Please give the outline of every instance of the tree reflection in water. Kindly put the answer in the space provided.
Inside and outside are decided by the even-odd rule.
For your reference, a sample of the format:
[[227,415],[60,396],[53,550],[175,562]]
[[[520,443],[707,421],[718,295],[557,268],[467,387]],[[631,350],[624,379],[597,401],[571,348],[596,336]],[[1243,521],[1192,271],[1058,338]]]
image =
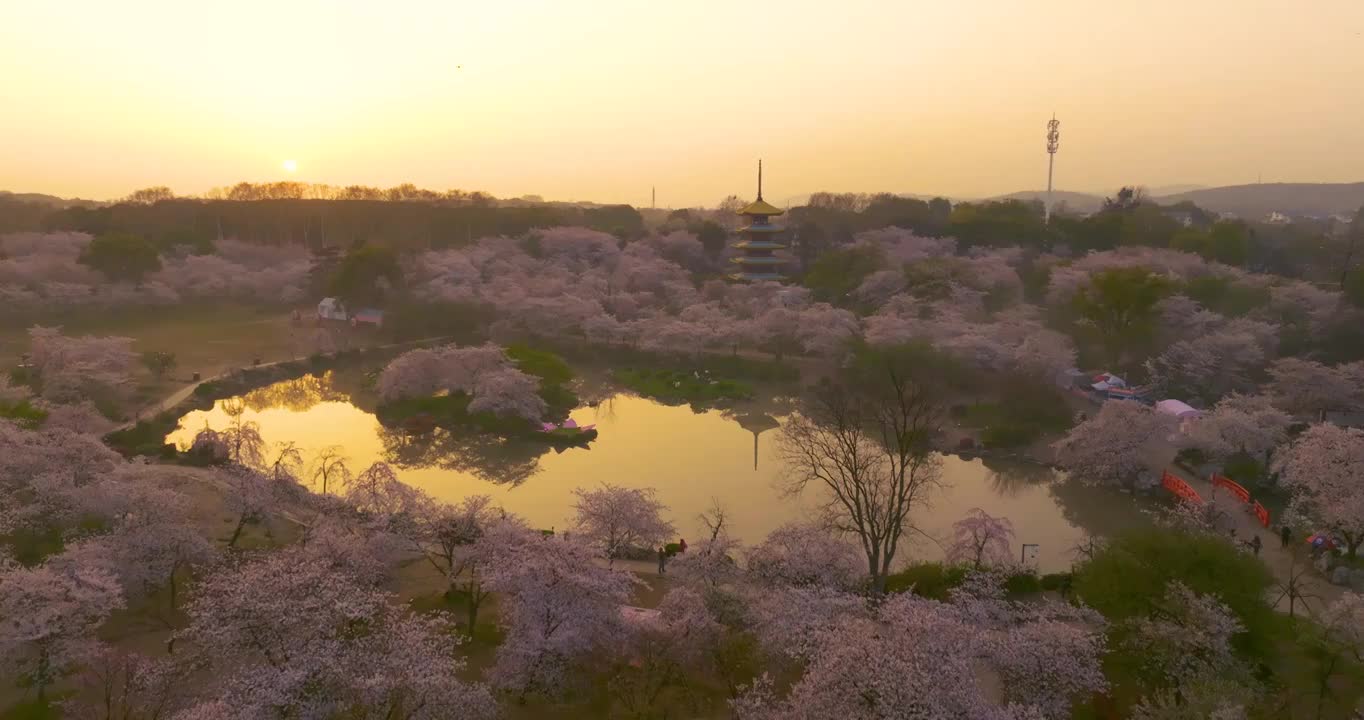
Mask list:
[[517,486],[539,472],[539,458],[555,448],[541,442],[518,439],[507,439],[495,435],[473,431],[452,431],[440,428],[424,433],[410,433],[400,428],[381,427],[379,436],[384,448],[384,461],[403,469],[439,468],[469,474],[492,483]]
[[1016,497],[1027,487],[1051,482],[1059,476],[1057,472],[1048,466],[1032,462],[982,457],[981,462],[987,472],[986,479],[994,493],[1002,497]]
[[1148,510],[1154,509],[1159,503],[1159,497],[1150,497],[1139,494],[1120,493],[1109,487],[1095,485],[1057,473],[1057,479],[1048,486],[1050,494],[1065,520],[1092,536],[1108,536],[1132,528],[1149,526],[1151,522]]
[[306,375],[295,379],[280,381],[248,392],[242,398],[247,407],[256,412],[276,408],[281,408],[296,412],[304,412],[323,402],[350,402],[350,395],[334,387],[334,375],[330,370],[321,375]]

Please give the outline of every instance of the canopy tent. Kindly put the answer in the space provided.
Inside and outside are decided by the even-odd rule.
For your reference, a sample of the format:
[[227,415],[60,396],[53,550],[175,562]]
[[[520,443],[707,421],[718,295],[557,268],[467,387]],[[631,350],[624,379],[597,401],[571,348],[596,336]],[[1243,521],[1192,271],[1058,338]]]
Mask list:
[[1156,403],[1155,407],[1156,411],[1173,416],[1182,420],[1197,417],[1201,415],[1200,411],[1185,403],[1176,399],[1166,399]]

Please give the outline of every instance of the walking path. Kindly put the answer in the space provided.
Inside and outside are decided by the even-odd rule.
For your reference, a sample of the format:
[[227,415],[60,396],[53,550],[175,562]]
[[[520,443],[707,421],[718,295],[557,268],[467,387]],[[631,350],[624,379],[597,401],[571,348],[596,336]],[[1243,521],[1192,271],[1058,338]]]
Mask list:
[[[308,356],[295,356],[247,367],[230,369],[216,375],[198,380],[176,390],[157,403],[138,410],[132,419],[116,427],[113,432],[121,431],[132,427],[142,419],[151,417],[174,408],[186,400],[202,384],[223,379],[241,371],[266,368],[307,359]],[[407,346],[417,346],[428,343],[451,339],[447,335],[402,342],[354,348],[351,349],[365,351],[397,348]],[[326,353],[333,356],[337,353]]]
[[1296,576],[1298,598],[1295,611],[1301,613],[1305,604],[1310,614],[1314,614],[1340,597],[1344,589],[1331,583],[1312,565],[1308,549],[1302,537],[1293,537],[1286,548],[1282,546],[1278,530],[1279,526],[1271,517],[1271,526],[1267,528],[1262,526],[1251,510],[1251,505],[1242,503],[1227,490],[1215,488],[1208,479],[1170,468],[1170,472],[1184,479],[1207,501],[1217,501],[1219,507],[1227,509],[1228,520],[1234,529],[1236,541],[1245,542],[1258,535],[1263,543],[1259,556],[1274,575],[1277,584],[1270,589],[1269,598],[1280,612],[1289,612],[1290,602],[1286,589]]

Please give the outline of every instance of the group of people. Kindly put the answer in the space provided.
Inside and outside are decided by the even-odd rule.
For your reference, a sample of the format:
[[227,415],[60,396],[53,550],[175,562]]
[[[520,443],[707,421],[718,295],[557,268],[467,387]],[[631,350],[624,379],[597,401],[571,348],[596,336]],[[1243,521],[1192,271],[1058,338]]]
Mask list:
[[[659,546],[657,551],[658,563],[658,573],[660,576],[665,574],[667,559],[669,555],[666,546]],[[685,539],[679,539],[678,546],[678,552],[685,553],[687,549],[687,544]]]

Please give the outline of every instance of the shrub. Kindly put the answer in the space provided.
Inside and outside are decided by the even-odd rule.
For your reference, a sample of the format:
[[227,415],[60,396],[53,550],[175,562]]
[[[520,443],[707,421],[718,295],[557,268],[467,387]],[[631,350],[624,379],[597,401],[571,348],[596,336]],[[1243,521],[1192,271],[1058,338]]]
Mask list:
[[1200,466],[1207,462],[1207,458],[1204,452],[1198,448],[1184,448],[1177,453],[1175,459],[1176,463],[1193,468]]
[[1005,448],[1025,445],[1037,439],[1041,433],[1041,429],[1038,425],[1018,422],[1001,422],[986,428],[981,434],[982,445],[987,448]]
[[26,399],[11,403],[0,402],[0,418],[12,420],[21,427],[32,430],[37,428],[46,420],[48,413],[44,410],[33,405]]
[[958,565],[945,565],[939,561],[912,565],[888,577],[886,583],[886,592],[899,593],[910,591],[922,597],[943,601],[947,601],[949,591],[962,583],[969,568]]
[[1281,622],[1266,600],[1265,592],[1273,577],[1259,558],[1243,553],[1222,537],[1188,533],[1157,528],[1128,531],[1115,537],[1101,552],[1078,568],[1073,586],[1079,598],[1113,622],[1144,615],[1162,602],[1169,582],[1179,581],[1196,592],[1217,596],[1240,620],[1246,631],[1234,638],[1234,646],[1245,655],[1260,658],[1270,657]]
[[1065,592],[1069,590],[1073,580],[1072,573],[1051,573],[1043,575],[1040,580],[1041,588],[1048,591],[1058,591]]
[[1033,595],[1042,591],[1043,587],[1037,575],[1032,570],[1013,574],[1006,578],[1005,590],[1008,595],[1014,597]]

